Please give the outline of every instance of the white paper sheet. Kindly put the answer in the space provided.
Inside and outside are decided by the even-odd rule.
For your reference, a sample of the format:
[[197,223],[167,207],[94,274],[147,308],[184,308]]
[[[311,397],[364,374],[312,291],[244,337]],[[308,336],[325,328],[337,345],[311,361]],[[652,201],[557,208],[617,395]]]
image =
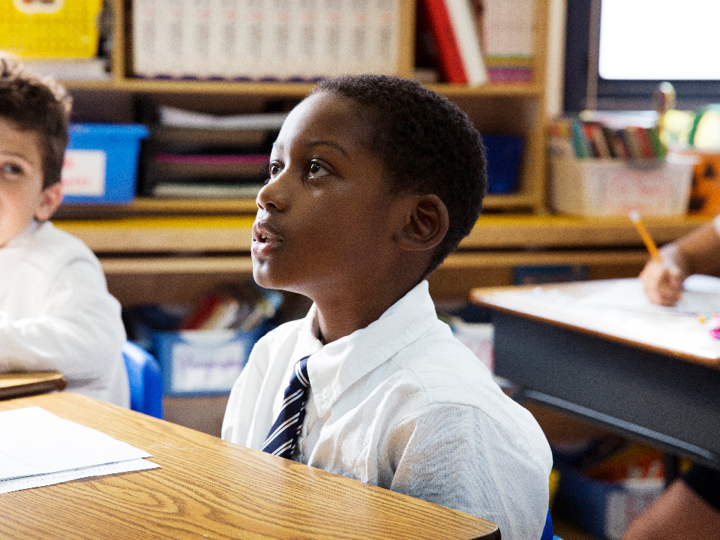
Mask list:
[[512,307],[523,307],[523,311],[572,325],[576,325],[630,340],[710,359],[720,359],[720,341],[711,337],[708,325],[699,321],[696,314],[720,312],[720,279],[706,276],[692,276],[685,281],[682,300],[675,307],[664,307],[651,304],[644,294],[640,280],[636,278],[590,282],[580,282],[557,286],[553,285],[539,286],[531,290],[512,290],[501,293],[496,297],[507,299]]
[[65,473],[71,479],[70,471],[78,477],[89,476],[88,472],[91,468],[115,463],[115,470],[122,467],[118,464],[126,463],[131,467],[138,467],[137,462],[133,465],[128,463],[150,457],[150,454],[98,431],[61,418],[37,406],[0,412],[0,486],[12,480],[59,473]]
[[27,489],[52,485],[82,478],[107,475],[127,472],[159,468],[159,465],[143,459],[138,459],[123,462],[94,466],[73,470],[12,479],[13,480],[0,481],[0,494]]

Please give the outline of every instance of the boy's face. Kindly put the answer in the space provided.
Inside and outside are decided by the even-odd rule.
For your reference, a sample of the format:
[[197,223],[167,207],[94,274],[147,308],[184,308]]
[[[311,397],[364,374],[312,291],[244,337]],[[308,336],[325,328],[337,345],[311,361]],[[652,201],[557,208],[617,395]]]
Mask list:
[[39,219],[48,219],[61,200],[61,188],[59,183],[43,190],[43,166],[39,134],[31,130],[25,131],[17,129],[17,125],[0,116],[0,248],[27,228],[35,216]]
[[270,160],[270,179],[257,198],[258,211],[253,231],[252,255],[255,279],[260,286],[299,292],[315,300],[316,295],[355,289],[370,275],[383,269],[381,262],[392,248],[394,224],[390,216],[394,201],[383,177],[383,164],[380,158],[368,148],[371,129],[358,113],[357,106],[352,101],[325,93],[310,96],[298,105],[287,118],[273,147]]

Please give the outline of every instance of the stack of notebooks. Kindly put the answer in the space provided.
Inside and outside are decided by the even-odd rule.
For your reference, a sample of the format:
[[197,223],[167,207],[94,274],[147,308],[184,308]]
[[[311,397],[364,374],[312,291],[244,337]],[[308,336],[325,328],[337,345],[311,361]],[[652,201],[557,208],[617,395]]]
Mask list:
[[266,113],[220,116],[191,112],[163,106],[158,111],[158,122],[151,126],[151,136],[144,157],[141,193],[146,196],[184,198],[255,198],[267,177],[270,147],[288,113]]
[[398,0],[222,0],[132,0],[133,50],[134,76],[152,78],[231,80],[276,80],[280,81],[313,80],[334,75],[371,72],[392,74],[397,72],[400,57],[401,21],[402,2]]
[[564,157],[634,160],[661,160],[665,158],[667,150],[661,139],[656,123],[657,116],[654,112],[632,114],[626,113],[599,113],[595,112],[578,117],[563,117],[554,119],[549,128],[553,154]]

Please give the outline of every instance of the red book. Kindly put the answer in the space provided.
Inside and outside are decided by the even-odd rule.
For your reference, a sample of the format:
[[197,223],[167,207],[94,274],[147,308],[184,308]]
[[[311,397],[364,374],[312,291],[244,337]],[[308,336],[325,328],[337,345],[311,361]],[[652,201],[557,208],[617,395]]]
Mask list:
[[585,121],[583,124],[583,130],[585,131],[586,137],[590,142],[593,152],[594,157],[603,159],[604,158],[611,158],[611,153],[610,148],[603,132],[601,124],[597,122]]
[[647,159],[654,159],[657,157],[649,134],[648,129],[639,127],[635,129],[640,140],[643,153],[643,157]]
[[629,145],[631,148],[631,157],[638,159],[654,159],[655,156],[653,148],[645,129],[637,126],[627,126],[624,131],[628,139]]
[[201,301],[188,315],[181,324],[179,330],[195,330],[201,328],[204,323],[210,318],[221,305],[224,299],[223,295],[213,294],[207,294]]
[[440,64],[440,69],[444,80],[451,83],[468,84],[468,79],[452,23],[444,0],[422,0],[419,4],[420,15],[426,17],[436,43]]

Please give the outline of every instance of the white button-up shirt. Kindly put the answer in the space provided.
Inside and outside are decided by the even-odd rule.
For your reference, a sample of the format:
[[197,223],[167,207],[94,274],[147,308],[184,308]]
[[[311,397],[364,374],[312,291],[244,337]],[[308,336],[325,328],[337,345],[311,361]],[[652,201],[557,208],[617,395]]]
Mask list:
[[504,540],[539,540],[547,514],[549,478],[552,462],[549,445],[532,414],[502,393],[486,367],[454,337],[448,326],[437,319],[427,282],[422,282],[368,327],[324,346],[318,339],[315,305],[305,319],[285,324],[262,338],[253,349],[248,363],[233,388],[224,418],[222,439],[260,450],[280,407],[295,362],[310,354],[308,365],[311,393],[295,459],[315,467],[489,519],[500,527]]
[[67,389],[125,407],[129,407],[129,390],[127,373],[122,355],[122,347],[126,338],[119,302],[108,292],[104,274],[97,258],[80,240],[54,227],[50,222],[34,224],[0,248],[0,371],[60,370],[67,376]]

